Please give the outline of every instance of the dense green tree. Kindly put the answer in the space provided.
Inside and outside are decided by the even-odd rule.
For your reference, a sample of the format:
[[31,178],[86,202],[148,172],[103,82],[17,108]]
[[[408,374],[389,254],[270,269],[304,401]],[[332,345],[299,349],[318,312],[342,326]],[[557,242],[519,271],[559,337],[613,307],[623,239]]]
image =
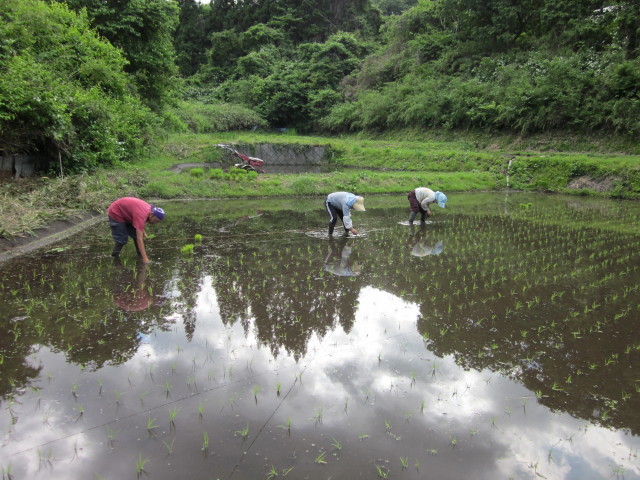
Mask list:
[[70,7],[77,10],[85,9],[94,28],[114,45],[121,48],[129,63],[125,68],[135,79],[141,98],[152,108],[158,110],[171,98],[176,82],[177,67],[175,61],[175,51],[173,41],[174,34],[179,18],[179,10],[175,1],[159,0],[67,0]]
[[[270,45],[241,57],[233,70],[230,65],[226,65],[228,78],[217,90],[218,98],[228,102],[240,103],[256,109],[260,113],[274,126],[283,127],[295,127],[303,131],[309,130],[320,117],[325,115],[340,98],[337,91],[340,81],[360,64],[361,60],[372,49],[372,45],[359,39],[355,35],[345,32],[338,32],[323,43],[304,43],[288,52]],[[246,37],[241,33],[237,41],[229,38],[227,43],[221,42],[221,48],[235,48]],[[268,37],[275,43],[274,37]]]
[[342,130],[405,127],[438,128],[475,128],[508,130],[528,133],[564,129],[588,132],[601,129],[634,134],[640,132],[637,43],[639,8],[633,1],[621,1],[613,5],[597,0],[528,0],[521,2],[506,0],[423,0],[400,16],[388,20],[383,31],[384,47],[364,61],[356,77],[355,88],[351,85],[344,92],[344,100],[355,102],[348,106],[336,105],[322,123],[328,128]]
[[413,6],[417,4],[417,0],[374,0],[372,3],[380,10],[383,15],[399,15]]
[[66,171],[76,171],[127,159],[138,152],[148,137],[148,129],[154,122],[154,116],[130,93],[134,81],[123,71],[126,61],[115,47],[97,36],[90,26],[85,14],[75,14],[62,4],[50,4],[37,0],[24,0],[20,2],[0,0],[0,148],[6,153],[21,153],[38,152],[49,157],[50,168],[58,169],[60,159]]
[[174,38],[174,43],[177,54],[176,62],[180,73],[184,76],[190,76],[196,73],[200,65],[204,63],[206,59],[206,51],[211,47],[211,43],[207,33],[207,20],[209,8],[208,5],[203,5],[195,0],[177,0],[180,9],[178,26],[177,26]]

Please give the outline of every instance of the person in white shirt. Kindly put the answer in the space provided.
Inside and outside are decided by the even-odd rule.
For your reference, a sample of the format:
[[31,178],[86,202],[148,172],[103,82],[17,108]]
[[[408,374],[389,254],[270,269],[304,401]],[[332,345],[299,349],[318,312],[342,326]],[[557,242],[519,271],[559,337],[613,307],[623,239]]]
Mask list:
[[421,222],[425,222],[426,218],[432,215],[431,209],[429,208],[431,204],[436,203],[442,208],[445,208],[447,198],[445,194],[439,191],[434,192],[433,190],[424,187],[420,187],[411,191],[408,195],[411,211],[408,222],[411,226],[419,212],[421,215]]

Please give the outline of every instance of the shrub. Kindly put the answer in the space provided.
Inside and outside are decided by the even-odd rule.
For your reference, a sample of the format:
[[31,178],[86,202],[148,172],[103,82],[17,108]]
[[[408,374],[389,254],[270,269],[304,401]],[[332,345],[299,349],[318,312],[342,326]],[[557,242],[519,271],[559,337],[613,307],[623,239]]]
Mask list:
[[3,70],[0,80],[0,143],[11,148],[12,154],[37,150],[51,152],[48,170],[58,170],[58,153],[62,153],[64,172],[71,173],[94,169],[98,166],[129,160],[142,152],[156,128],[157,117],[129,92],[134,90],[131,77],[124,72],[126,61],[119,50],[96,35],[90,27],[86,14],[76,14],[62,4],[25,0],[20,2],[4,2],[4,13],[12,20],[0,22],[0,36],[7,45],[12,45],[10,54],[3,50],[0,55]]
[[189,130],[195,133],[209,133],[247,129],[255,127],[266,127],[268,123],[254,111],[246,107],[239,105],[221,103],[213,104],[206,104],[193,101],[181,101],[172,111],[178,118],[182,122],[186,125]]
[[224,178],[224,174],[225,175],[223,170],[219,168],[213,168],[209,170],[209,178],[214,179],[220,179]]

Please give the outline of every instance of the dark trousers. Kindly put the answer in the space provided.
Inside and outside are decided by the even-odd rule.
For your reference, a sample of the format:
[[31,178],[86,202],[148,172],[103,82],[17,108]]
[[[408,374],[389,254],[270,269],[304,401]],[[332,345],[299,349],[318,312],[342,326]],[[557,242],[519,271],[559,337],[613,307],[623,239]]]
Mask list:
[[[329,233],[330,237],[333,234],[334,228],[339,218],[342,222],[344,227],[344,222],[343,217],[344,215],[342,209],[336,208],[333,204],[328,201],[325,201],[325,206],[329,214],[330,219],[329,224]],[[344,228],[345,232],[349,231],[345,228]]]
[[128,242],[128,238],[132,237],[138,255],[140,255],[139,248],[137,242],[137,232],[133,225],[129,223],[117,222],[109,217],[109,222],[111,229],[112,236],[114,240],[115,244],[114,248],[112,252],[112,256],[118,256],[124,245]]
[[421,215],[421,221],[425,223],[426,217],[426,211],[421,207],[420,203],[417,199],[415,194],[415,190],[411,190],[413,191],[409,192],[407,197],[410,203],[411,213],[409,219],[409,221],[411,224],[419,212]]

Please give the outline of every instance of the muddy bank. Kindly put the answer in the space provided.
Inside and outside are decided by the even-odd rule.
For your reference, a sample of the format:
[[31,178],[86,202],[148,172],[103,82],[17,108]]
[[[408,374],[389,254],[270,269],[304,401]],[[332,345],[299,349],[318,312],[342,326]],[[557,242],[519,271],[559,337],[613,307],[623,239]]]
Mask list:
[[0,238],[0,263],[17,256],[43,248],[83,230],[105,218],[103,215],[85,212],[77,218],[65,220],[57,220],[50,223],[45,227],[40,229],[35,230],[35,236],[24,235],[11,238]]

